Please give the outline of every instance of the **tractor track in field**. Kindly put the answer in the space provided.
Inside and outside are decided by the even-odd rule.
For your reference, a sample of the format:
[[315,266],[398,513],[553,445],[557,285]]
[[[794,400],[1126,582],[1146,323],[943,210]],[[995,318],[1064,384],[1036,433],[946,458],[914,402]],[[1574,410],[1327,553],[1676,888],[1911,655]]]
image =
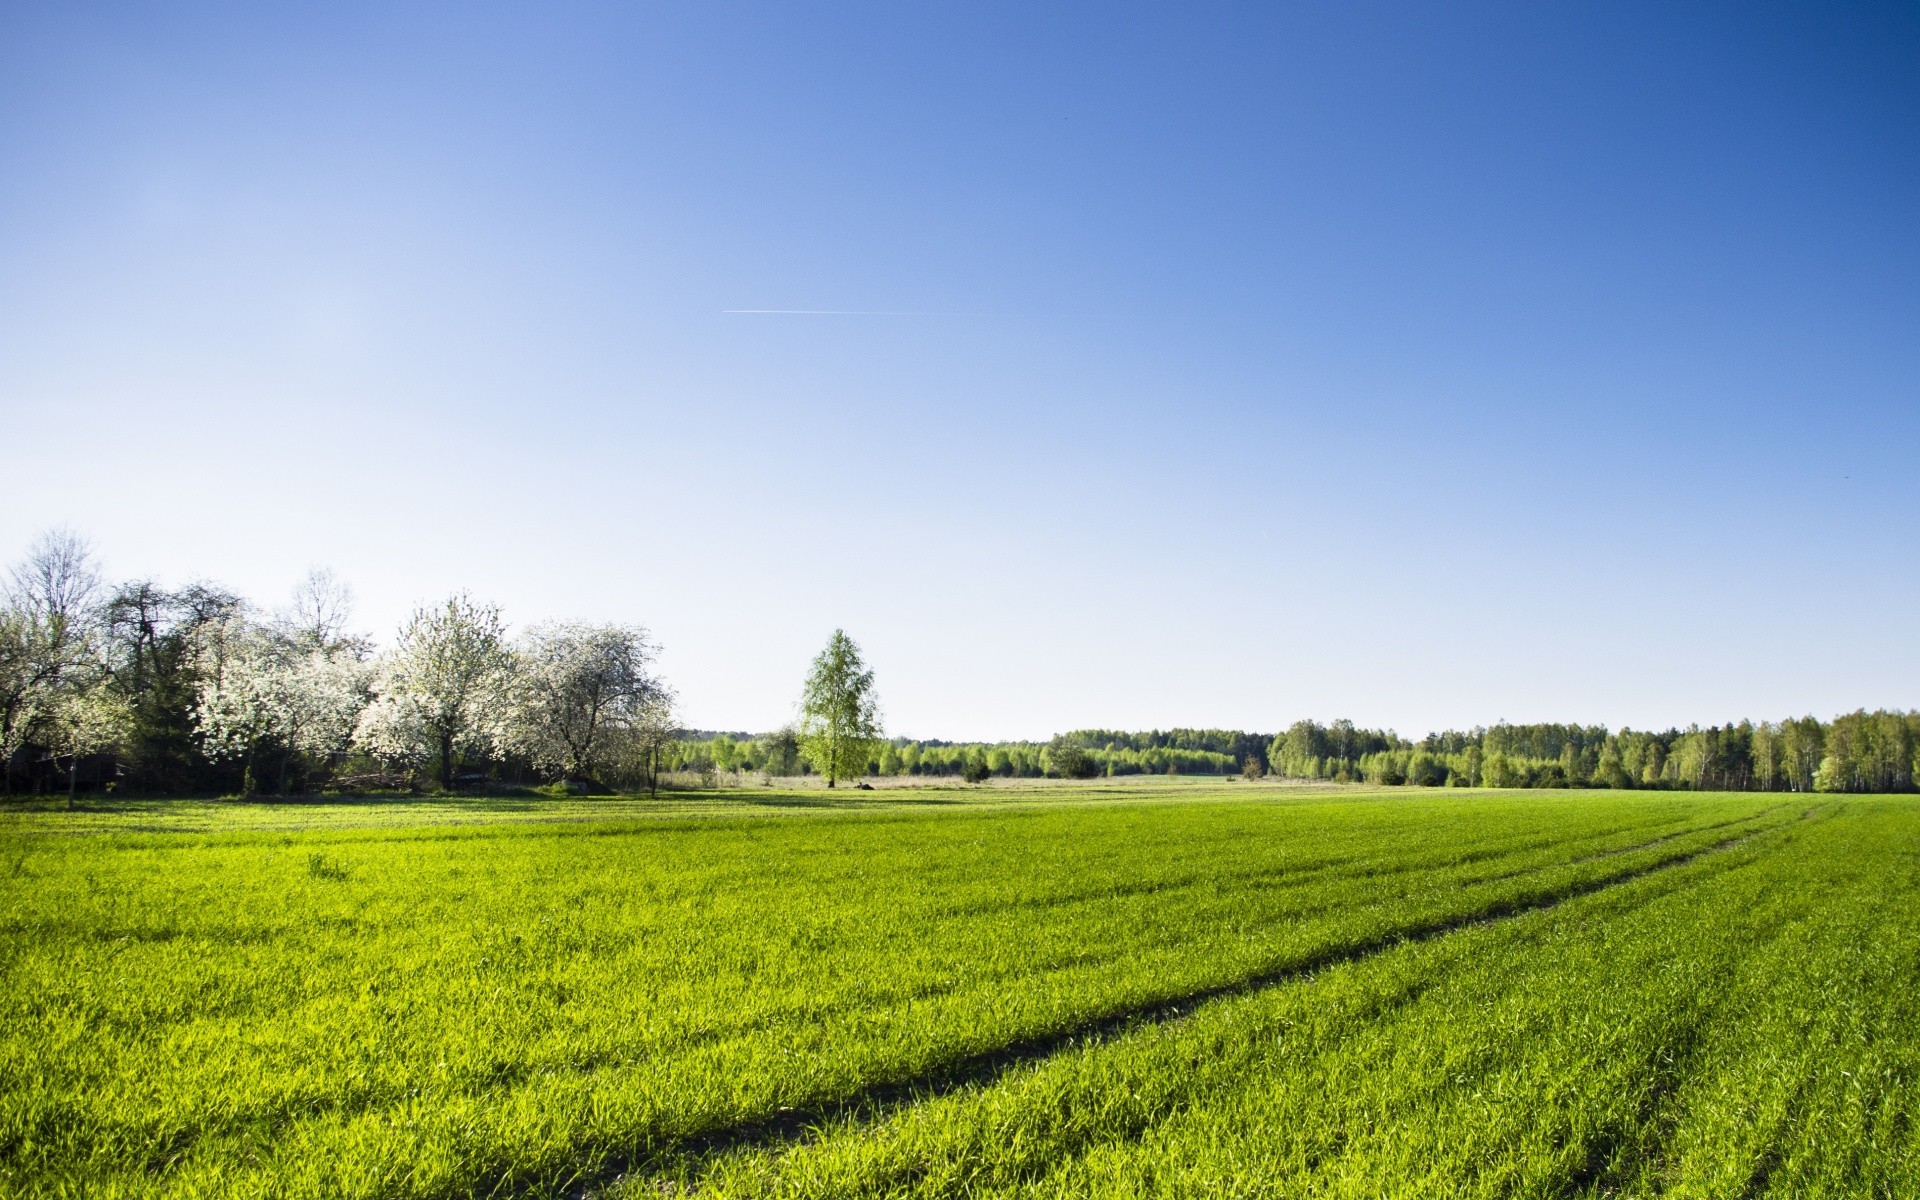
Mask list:
[[[1430,942],[1467,929],[1509,921],[1691,864],[1807,820],[1827,806],[1815,803],[1797,817],[1738,832],[1712,843],[1610,874],[1559,887],[1507,897],[1476,909],[1333,946],[1275,969],[1110,1013],[1042,1036],[1023,1039],[954,1059],[911,1078],[877,1082],[850,1095],[722,1126],[639,1155],[608,1155],[578,1174],[560,1193],[567,1200],[589,1200],[605,1189],[634,1175],[657,1176],[728,1152],[804,1141],[817,1127],[851,1118],[874,1118],[970,1087],[990,1084],[1016,1070],[1073,1049],[1109,1041],[1141,1027],[1179,1020],[1201,1005],[1306,980],[1327,969],[1358,962],[1401,946]],[[1666,844],[1681,836],[1764,819],[1789,806],[1782,804],[1747,817],[1668,834],[1640,845],[1595,854],[1572,863],[1617,856]]]

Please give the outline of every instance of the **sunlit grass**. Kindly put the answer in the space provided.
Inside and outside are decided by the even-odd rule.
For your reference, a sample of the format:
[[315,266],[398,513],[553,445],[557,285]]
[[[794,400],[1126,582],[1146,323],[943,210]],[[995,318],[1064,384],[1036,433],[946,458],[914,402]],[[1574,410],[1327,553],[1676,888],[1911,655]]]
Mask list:
[[[5,1042],[0,1055],[0,1190],[15,1194],[465,1196],[680,1184],[735,1194],[1558,1194],[1623,1186],[1711,1194],[1740,1170],[1835,1193],[1837,1151],[1808,1142],[1804,1105],[1861,1142],[1849,1160],[1874,1181],[1912,1181],[1914,1139],[1903,1096],[1917,1034],[1891,979],[1914,964],[1917,814],[1911,803],[1755,795],[1304,793],[1214,781],[1164,788],[952,789],[842,797],[773,789],[644,799],[96,806],[80,813],[12,813],[0,833]],[[1869,1064],[1881,1082],[1868,1092],[1832,1092],[1834,1063]]]

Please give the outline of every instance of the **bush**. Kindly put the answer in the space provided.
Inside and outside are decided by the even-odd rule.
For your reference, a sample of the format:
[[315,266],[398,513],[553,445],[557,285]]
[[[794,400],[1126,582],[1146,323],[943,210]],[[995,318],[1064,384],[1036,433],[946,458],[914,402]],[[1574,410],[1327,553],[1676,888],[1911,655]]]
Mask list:
[[978,784],[984,782],[992,773],[983,757],[971,757],[966,762],[961,772],[962,779],[971,784]]

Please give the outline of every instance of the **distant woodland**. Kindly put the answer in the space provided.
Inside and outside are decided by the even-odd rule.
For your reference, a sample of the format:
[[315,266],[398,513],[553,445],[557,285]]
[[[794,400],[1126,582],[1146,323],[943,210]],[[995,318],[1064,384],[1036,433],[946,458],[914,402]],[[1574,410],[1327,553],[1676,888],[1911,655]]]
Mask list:
[[[1581,787],[1726,790],[1871,792],[1913,791],[1920,772],[1920,712],[1860,711],[1824,721],[1812,717],[1650,731],[1563,724],[1507,724],[1430,734],[1416,742],[1390,731],[1359,728],[1349,721],[1298,721],[1279,734],[1211,729],[1152,731],[1078,730],[1041,742],[955,743],[894,739],[877,750],[868,763],[870,774],[993,777],[1168,775],[1248,775],[1393,786],[1531,788]],[[681,739],[673,749],[675,768],[700,772],[786,772],[788,750],[781,735],[704,734]]]

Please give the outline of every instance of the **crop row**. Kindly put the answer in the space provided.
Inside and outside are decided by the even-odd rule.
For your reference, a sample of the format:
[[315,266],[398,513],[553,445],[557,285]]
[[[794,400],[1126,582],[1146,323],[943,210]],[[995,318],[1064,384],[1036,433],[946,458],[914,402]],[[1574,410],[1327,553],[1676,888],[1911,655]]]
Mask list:
[[694,1156],[917,1093],[946,1090],[1209,997],[1217,1001],[1418,939],[1554,903],[1790,822],[1802,811],[1764,798],[1567,797],[1160,806],[780,822],[509,828],[460,835],[16,838],[5,896],[5,1046],[0,1058],[0,1182],[12,1193],[459,1196],[513,1189],[541,1193],[625,1171],[691,1170]]
[[714,1196],[1042,1195],[1561,1196],[1899,1196],[1920,1193],[1920,995],[1911,985],[1920,962],[1920,820],[1910,803],[1860,803],[1578,899],[1346,963],[1312,977],[1205,1005],[1190,1014],[1075,1047],[986,1083],[875,1113],[848,1114],[796,1144],[740,1149],[682,1169],[676,1178]]

